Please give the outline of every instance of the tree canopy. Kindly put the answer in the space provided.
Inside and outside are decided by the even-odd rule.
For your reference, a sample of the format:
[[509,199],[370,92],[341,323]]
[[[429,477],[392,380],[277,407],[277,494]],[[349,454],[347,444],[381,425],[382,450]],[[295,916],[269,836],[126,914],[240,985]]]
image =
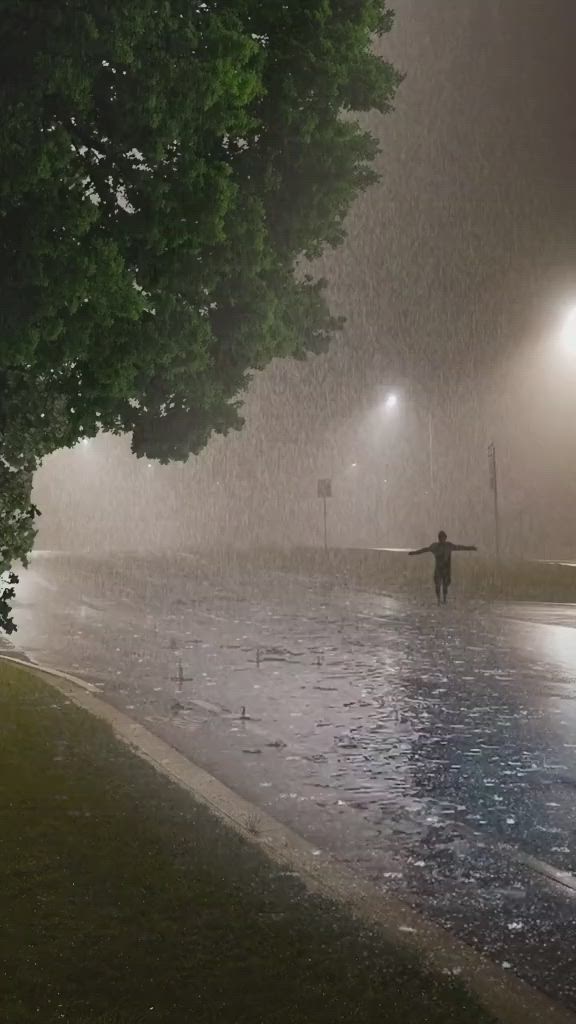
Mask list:
[[[323,282],[301,272],[302,261],[343,240],[345,217],[355,197],[374,181],[375,141],[350,114],[373,109],[387,113],[400,80],[397,70],[374,54],[373,39],[391,29],[392,14],[381,0],[93,0],[0,0],[1,79],[2,83],[0,193],[0,455],[24,494],[36,461],[55,448],[103,430],[131,433],[134,453],[167,461],[200,451],[213,431],[224,432],[241,424],[240,397],[252,373],[276,357],[299,357],[325,348],[338,325],[326,305]],[[13,446],[17,423],[23,441]]]

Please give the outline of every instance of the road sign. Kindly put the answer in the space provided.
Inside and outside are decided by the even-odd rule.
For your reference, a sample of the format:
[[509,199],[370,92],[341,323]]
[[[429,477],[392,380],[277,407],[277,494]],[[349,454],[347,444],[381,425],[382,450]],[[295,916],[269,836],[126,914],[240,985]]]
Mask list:
[[324,499],[332,497],[332,482],[330,478],[324,479],[318,479],[318,497]]

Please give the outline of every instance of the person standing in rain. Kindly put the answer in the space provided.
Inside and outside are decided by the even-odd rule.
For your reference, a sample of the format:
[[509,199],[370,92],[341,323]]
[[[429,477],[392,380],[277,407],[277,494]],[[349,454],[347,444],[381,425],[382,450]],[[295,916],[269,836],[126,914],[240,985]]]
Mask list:
[[451,557],[453,551],[476,551],[477,547],[451,543],[447,538],[447,534],[441,530],[438,535],[438,541],[426,547],[414,551],[410,551],[408,555],[413,556],[428,553],[433,554],[435,560],[434,577],[434,585],[438,604],[446,603],[448,591],[451,581]]

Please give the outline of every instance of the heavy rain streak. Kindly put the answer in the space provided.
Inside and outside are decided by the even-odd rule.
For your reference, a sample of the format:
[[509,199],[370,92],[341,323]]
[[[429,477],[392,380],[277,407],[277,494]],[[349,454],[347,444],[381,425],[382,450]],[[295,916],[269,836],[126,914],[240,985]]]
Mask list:
[[[257,376],[246,398],[244,431],[224,438],[214,437],[207,450],[186,466],[159,467],[129,458],[128,444],[107,436],[47,460],[37,477],[35,495],[42,510],[38,547],[113,548],[233,545],[315,545],[323,540],[316,496],[316,478],[332,476],[331,539],[335,545],[409,546],[445,525],[451,534],[469,533],[485,547],[492,543],[492,507],[487,485],[487,445],[497,442],[500,464],[503,543],[512,555],[535,558],[573,557],[574,437],[576,358],[576,277],[573,258],[572,134],[568,121],[573,84],[571,33],[576,15],[568,1],[552,0],[544,17],[536,0],[500,3],[397,2],[395,30],[381,42],[382,51],[406,74],[391,117],[365,117],[382,148],[376,164],[382,179],[358,201],[348,219],[346,245],[324,257],[318,270],[329,280],[332,309],[347,318],[345,329],[328,353],[299,363],[279,361]],[[428,497],[429,416],[433,424],[434,502]],[[397,392],[398,406],[389,410],[385,395]]]
[[326,279],[331,312],[346,319],[327,351],[300,359],[277,359],[254,374],[243,399],[244,428],[212,436],[200,454],[169,464],[130,453],[130,437],[102,433],[47,456],[35,476],[33,497],[42,512],[34,554],[16,592],[14,653],[87,680],[105,701],[131,716],[255,805],[306,838],[317,856],[350,870],[400,905],[398,933],[418,938],[421,921],[433,921],[455,946],[487,956],[502,987],[512,978],[530,1021],[576,1010],[574,895],[576,891],[576,208],[574,127],[576,4],[568,0],[395,0],[395,25],[375,43],[379,53],[405,74],[389,115],[362,113],[359,120],[379,140],[378,181],[359,196],[347,216],[345,242],[313,259],[310,273]]

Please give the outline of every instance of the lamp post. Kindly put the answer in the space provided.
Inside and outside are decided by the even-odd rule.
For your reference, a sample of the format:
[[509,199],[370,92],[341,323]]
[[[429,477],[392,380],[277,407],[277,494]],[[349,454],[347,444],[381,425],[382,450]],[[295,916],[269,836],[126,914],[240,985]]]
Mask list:
[[[428,470],[429,487],[431,502],[434,502],[435,480],[434,451],[434,424],[432,411],[428,402],[426,400],[427,408],[427,436]],[[397,392],[391,391],[386,394],[384,402],[385,409],[390,412],[397,408],[399,403],[399,398]]]

